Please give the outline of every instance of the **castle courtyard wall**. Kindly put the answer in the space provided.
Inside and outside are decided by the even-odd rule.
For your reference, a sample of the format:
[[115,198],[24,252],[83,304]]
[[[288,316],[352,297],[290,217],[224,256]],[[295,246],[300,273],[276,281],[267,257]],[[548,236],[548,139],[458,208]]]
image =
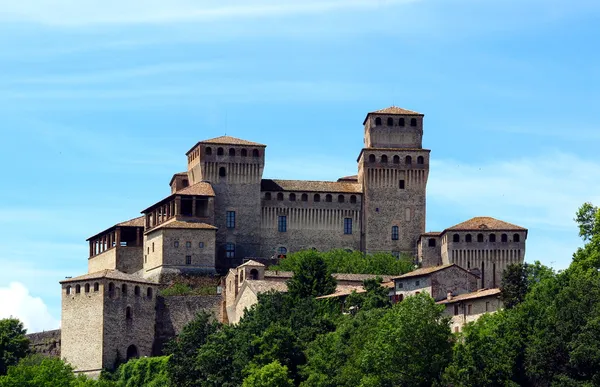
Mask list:
[[113,248],[92,257],[88,258],[88,273],[92,273],[103,270],[108,269],[117,269],[117,252],[116,248]]

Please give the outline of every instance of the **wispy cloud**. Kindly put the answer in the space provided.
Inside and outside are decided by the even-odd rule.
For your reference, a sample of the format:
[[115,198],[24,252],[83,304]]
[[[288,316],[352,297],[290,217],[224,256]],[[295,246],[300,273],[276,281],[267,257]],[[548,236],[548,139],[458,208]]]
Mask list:
[[30,333],[59,328],[60,323],[56,318],[51,315],[47,306],[41,298],[31,295],[28,289],[20,282],[12,282],[6,287],[0,287],[0,305],[3,305],[0,309],[0,318],[15,317],[22,321],[26,329]]

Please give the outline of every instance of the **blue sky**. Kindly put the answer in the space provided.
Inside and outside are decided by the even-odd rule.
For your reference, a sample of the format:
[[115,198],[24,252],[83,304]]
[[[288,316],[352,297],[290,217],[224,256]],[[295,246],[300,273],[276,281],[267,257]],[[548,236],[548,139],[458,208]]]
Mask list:
[[474,216],[493,216],[529,228],[526,261],[539,260],[558,269],[565,268],[580,241],[572,218],[579,205],[588,200],[600,205],[599,106],[600,98],[599,1],[513,0],[496,1],[464,0],[186,1],[23,0],[15,2],[0,1],[0,111],[2,187],[0,198],[0,317],[11,314],[22,318],[31,331],[56,328],[60,318],[60,278],[84,273],[87,268],[87,237],[115,223],[137,216],[140,210],[166,195],[172,174],[186,169],[185,152],[197,141],[226,134],[267,144],[265,177],[330,180],[356,173],[356,158],[362,146],[362,121],[367,112],[393,105],[425,113],[424,146],[433,151],[428,193],[427,231],[441,230]]

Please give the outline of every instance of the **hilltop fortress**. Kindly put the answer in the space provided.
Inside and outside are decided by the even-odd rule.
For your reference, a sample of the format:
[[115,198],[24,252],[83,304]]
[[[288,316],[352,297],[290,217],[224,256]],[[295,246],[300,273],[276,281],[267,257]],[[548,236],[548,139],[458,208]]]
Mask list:
[[[476,275],[478,288],[497,288],[506,265],[524,260],[527,229],[488,217],[477,217],[437,233],[425,233],[426,193],[430,162],[430,150],[422,148],[423,114],[395,107],[391,107],[366,114],[364,122],[364,148],[357,154],[357,175],[342,177],[335,181],[311,181],[263,179],[266,145],[227,136],[201,141],[187,151],[187,171],[173,174],[170,183],[170,194],[141,211],[143,216],[113,225],[89,238],[88,274],[62,281],[62,312],[61,355],[79,371],[93,374],[112,365],[119,359],[157,354],[160,349],[157,340],[170,325],[180,325],[192,318],[196,309],[207,308],[226,315],[221,296],[196,302],[193,306],[164,300],[157,296],[162,284],[182,274],[223,273],[251,259],[279,257],[303,249],[329,250],[335,248],[358,250],[366,253],[388,252],[397,256],[408,254],[422,267],[455,264]],[[239,286],[244,278],[237,278],[235,286]]]

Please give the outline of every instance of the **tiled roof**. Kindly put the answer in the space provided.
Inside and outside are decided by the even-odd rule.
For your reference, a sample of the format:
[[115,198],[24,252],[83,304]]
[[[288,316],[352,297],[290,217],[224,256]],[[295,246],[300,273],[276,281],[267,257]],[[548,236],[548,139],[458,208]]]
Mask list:
[[475,292],[463,294],[456,296],[454,296],[450,299],[445,299],[437,302],[437,304],[449,304],[466,300],[474,299],[492,296],[498,296],[501,292],[501,290],[497,288],[491,289],[482,289]]
[[254,291],[255,295],[256,294],[262,293],[270,291],[287,292],[288,288],[286,283],[280,281],[258,280],[246,280],[247,287]]
[[173,229],[198,229],[213,230],[217,230],[217,227],[204,223],[200,222],[188,221],[184,221],[176,220],[176,218],[167,221],[145,232],[147,233],[160,229],[166,228]]
[[66,283],[92,280],[105,278],[114,280],[134,282],[150,284],[156,285],[156,283],[146,280],[139,276],[131,274],[124,273],[117,270],[106,269],[97,272],[85,274],[77,277],[70,278],[60,281],[61,284]]
[[280,271],[266,270],[264,274],[266,279],[267,277],[282,278],[289,278],[293,277],[294,272],[290,271]]
[[459,267],[458,266],[454,264],[446,264],[444,265],[436,266],[421,268],[418,269],[402,275],[400,276],[395,277],[392,279],[401,279],[414,277],[427,275],[438,271],[444,270],[450,267],[455,266]]
[[358,181],[358,175],[350,175],[352,176],[347,176],[339,178],[337,181],[337,182],[354,181]]
[[182,177],[187,177],[187,172],[178,172],[180,173],[175,173],[172,177],[172,178],[169,183],[170,186],[172,184],[174,179],[179,176]]
[[214,191],[210,183],[206,182],[199,182],[195,184],[184,188],[176,192],[176,195],[188,195],[209,196],[215,196]]
[[421,234],[421,236],[439,236],[443,233],[441,232],[428,232]]
[[261,184],[261,191],[288,191],[321,192],[344,193],[362,193],[362,189],[361,184],[344,182],[318,181],[288,180],[282,180],[262,179]]
[[480,230],[513,231],[527,231],[527,229],[513,224],[509,223],[490,217],[475,217],[471,219],[446,229],[444,232],[449,231],[476,231]]
[[264,267],[265,265],[256,261],[252,260],[251,260],[246,261],[246,262],[239,266],[237,267],[251,266],[255,266]]
[[221,136],[215,138],[201,141],[198,143],[209,144],[235,145],[257,146],[260,147],[266,147],[266,145],[254,142],[249,141],[242,139],[229,136]]
[[359,293],[363,293],[367,291],[361,286],[349,286],[339,285],[338,287],[337,285],[335,292],[331,294],[323,296],[317,297],[315,298],[318,299],[325,299],[338,297],[343,296],[347,296],[354,292]]
[[396,106],[391,106],[386,108],[378,110],[368,113],[369,114],[390,114],[409,115],[422,115],[424,114],[420,113],[406,109],[401,108]]
[[361,282],[370,279],[374,279],[378,277],[382,278],[383,282],[387,282],[392,280],[394,276],[388,275],[384,275],[362,274],[338,273],[333,273],[332,275],[336,280],[343,281],[352,281]]
[[115,226],[120,227],[144,227],[145,225],[145,216],[140,216],[124,222],[119,223]]

